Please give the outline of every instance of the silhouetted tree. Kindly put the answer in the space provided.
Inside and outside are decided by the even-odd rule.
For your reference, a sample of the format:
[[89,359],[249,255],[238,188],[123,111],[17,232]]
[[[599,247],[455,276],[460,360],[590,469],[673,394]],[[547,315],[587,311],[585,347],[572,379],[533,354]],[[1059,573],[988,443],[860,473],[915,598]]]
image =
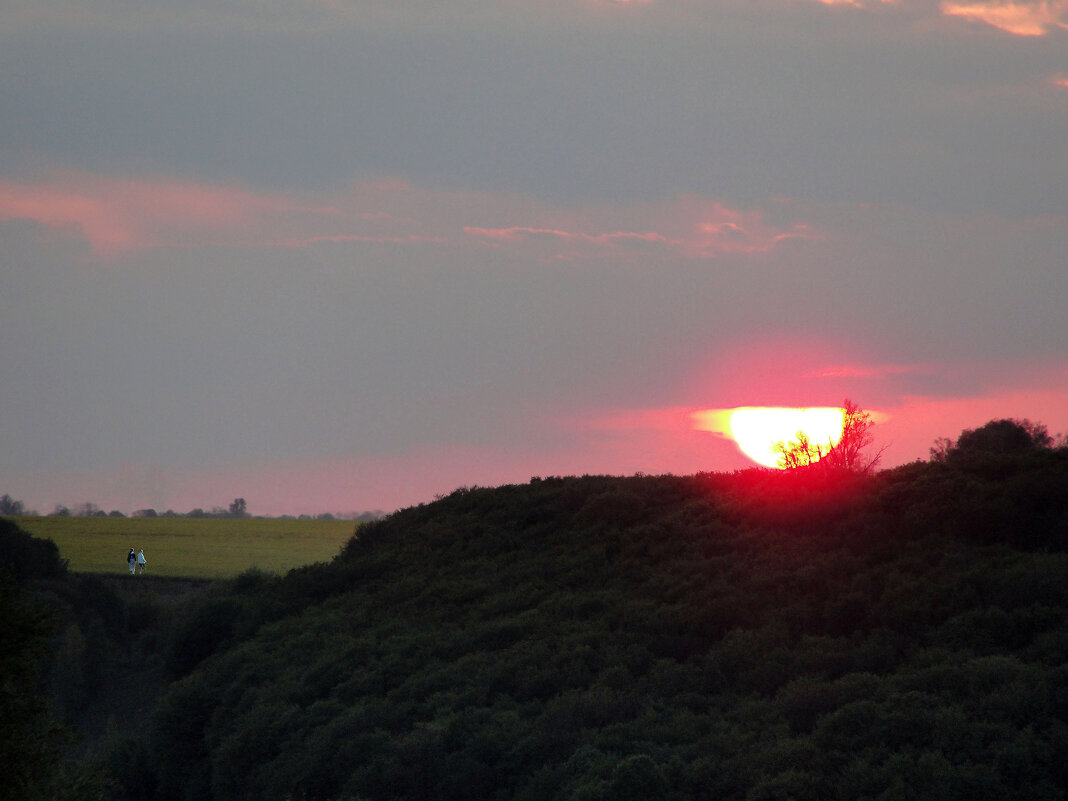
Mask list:
[[[54,578],[64,575],[66,571],[66,562],[60,558],[58,548],[52,540],[35,538],[24,532],[12,521],[0,519],[0,575],[9,574],[17,581],[23,582],[33,578]],[[0,653],[4,641],[0,638]],[[4,672],[0,670],[0,681]]]
[[939,438],[930,449],[931,461],[947,461],[986,454],[1018,454],[1051,448],[1055,442],[1045,425],[1025,419],[994,419],[977,429],[964,429],[956,442],[947,438]]
[[842,406],[843,418],[843,427],[841,436],[837,442],[816,443],[811,440],[805,432],[799,430],[794,441],[777,443],[776,448],[779,454],[779,466],[785,469],[816,466],[862,473],[871,473],[880,460],[885,447],[877,449],[873,454],[869,450],[874,441],[872,430],[875,424],[870,415],[850,399],[845,399]]
[[929,449],[929,460],[933,462],[944,462],[948,460],[950,453],[955,445],[954,441],[950,438],[946,437],[938,437]]
[[832,447],[832,443],[813,443],[804,431],[798,431],[795,435],[795,439],[788,442],[780,442],[775,445],[779,455],[778,461],[781,468],[786,469],[793,469],[812,466],[824,458]]
[[229,511],[230,517],[241,518],[248,516],[246,499],[242,498],[237,498],[230,504]]
[[9,494],[4,494],[0,499],[0,515],[11,516],[18,516],[25,513],[23,502],[13,499]]
[[823,460],[827,466],[863,473],[871,473],[878,464],[885,449],[884,445],[873,452],[869,450],[875,441],[872,432],[875,424],[870,414],[849,399],[844,399],[843,404],[843,432],[841,437]]

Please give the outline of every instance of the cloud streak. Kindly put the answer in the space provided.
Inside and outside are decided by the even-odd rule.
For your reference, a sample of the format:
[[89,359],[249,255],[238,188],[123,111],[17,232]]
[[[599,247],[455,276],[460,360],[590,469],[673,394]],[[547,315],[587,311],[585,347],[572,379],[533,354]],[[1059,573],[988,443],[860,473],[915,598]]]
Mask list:
[[[785,227],[769,224],[761,211],[734,209],[716,201],[687,196],[659,206],[581,208],[553,207],[502,193],[461,193],[422,189],[403,182],[372,182],[354,185],[346,194],[255,192],[245,188],[156,178],[116,178],[77,172],[56,172],[36,182],[0,181],[0,219],[23,219],[61,230],[78,229],[98,256],[110,258],[133,251],[163,248],[235,247],[308,247],[320,244],[431,244],[458,246],[466,240],[488,246],[525,249],[545,259],[620,258],[657,249],[673,257],[712,258],[724,254],[764,253],[787,241],[815,239],[818,235],[801,221]],[[461,223],[461,218],[498,218],[507,214],[537,218],[534,225],[499,226]],[[636,230],[583,231],[580,226],[627,221],[643,227]]]
[[303,214],[330,215],[329,210],[301,208],[277,193],[254,193],[247,190],[167,179],[117,178],[74,172],[57,172],[38,182],[0,181],[0,219],[26,219],[54,228],[79,228],[96,254],[107,257],[128,251],[149,248],[207,244],[215,238],[225,239],[265,224],[278,217]]
[[[546,209],[545,217],[562,224],[556,227],[548,225],[520,225],[498,228],[464,227],[468,236],[494,247],[539,248],[543,255],[553,258],[624,258],[631,256],[638,258],[652,250],[677,258],[713,259],[720,256],[766,253],[790,241],[817,240],[821,235],[804,221],[781,226],[770,223],[762,211],[731,208],[720,202],[691,196],[684,196],[659,206],[586,208],[580,212]],[[608,220],[625,221],[634,225],[630,230],[602,230],[590,233],[590,228]]]
[[1064,0],[1044,0],[1040,2],[989,2],[967,3],[942,2],[940,7],[943,14],[981,22],[1017,36],[1036,37],[1047,35],[1053,29],[1068,29],[1068,3]]

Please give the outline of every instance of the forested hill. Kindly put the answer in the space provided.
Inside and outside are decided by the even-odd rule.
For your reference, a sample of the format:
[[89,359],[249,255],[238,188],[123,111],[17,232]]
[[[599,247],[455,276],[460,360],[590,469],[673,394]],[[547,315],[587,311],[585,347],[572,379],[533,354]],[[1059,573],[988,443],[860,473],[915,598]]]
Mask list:
[[111,797],[154,801],[474,799],[739,799],[1063,799],[1068,777],[1068,452],[1054,449],[1017,456],[992,456],[961,463],[918,463],[868,477],[805,471],[753,471],[692,477],[550,478],[494,489],[466,489],[365,526],[335,561],[272,578],[252,573],[212,591],[182,613],[160,645],[173,681],[143,732],[113,740],[102,759],[117,775]]
[[[129,796],[157,799],[817,799],[1063,799],[1068,778],[1068,556],[1068,453],[1051,451],[1018,458],[990,458],[969,465],[917,464],[866,478],[758,471],[687,478],[660,477],[543,479],[523,486],[465,490],[367,526],[334,563],[233,588],[177,649],[184,656],[215,649],[200,665],[174,664],[185,676],[166,694],[136,760],[149,774]],[[207,621],[219,642],[203,644]]]

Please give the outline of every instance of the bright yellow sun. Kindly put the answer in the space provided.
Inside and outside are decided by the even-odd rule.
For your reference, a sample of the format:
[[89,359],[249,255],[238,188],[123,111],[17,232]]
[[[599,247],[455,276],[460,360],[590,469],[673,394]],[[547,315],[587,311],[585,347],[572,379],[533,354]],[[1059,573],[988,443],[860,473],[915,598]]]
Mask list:
[[729,422],[731,435],[745,455],[758,463],[770,467],[779,467],[779,455],[775,449],[776,443],[796,441],[798,432],[803,432],[812,444],[836,444],[841,437],[844,423],[843,409],[835,407],[790,408],[786,407],[739,407],[731,412]]

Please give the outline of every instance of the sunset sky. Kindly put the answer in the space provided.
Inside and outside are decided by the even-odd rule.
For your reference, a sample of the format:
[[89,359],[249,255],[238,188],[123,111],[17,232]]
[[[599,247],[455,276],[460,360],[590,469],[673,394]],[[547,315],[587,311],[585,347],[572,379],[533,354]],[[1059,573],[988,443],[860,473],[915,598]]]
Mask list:
[[828,406],[848,397],[875,414],[886,467],[926,457],[933,441],[1000,417],[1028,418],[1068,432],[1068,1],[955,3],[932,0],[209,0],[6,0],[0,13],[0,490],[43,512],[90,501],[107,510],[212,508],[244,496],[253,515],[397,509],[464,486],[525,482],[532,476],[733,470],[752,464],[710,420],[738,405]]

